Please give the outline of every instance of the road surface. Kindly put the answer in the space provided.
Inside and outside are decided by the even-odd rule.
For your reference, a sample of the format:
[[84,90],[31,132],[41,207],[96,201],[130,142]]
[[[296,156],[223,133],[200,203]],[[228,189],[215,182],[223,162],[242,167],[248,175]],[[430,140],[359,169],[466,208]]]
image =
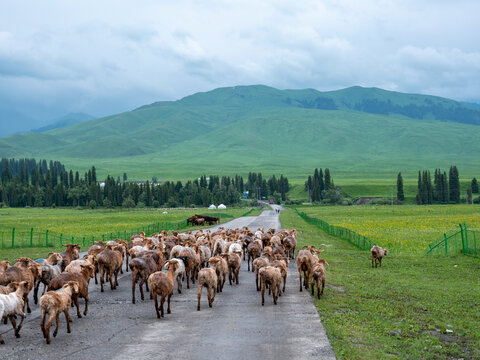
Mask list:
[[[147,301],[141,301],[137,289],[137,304],[131,304],[131,282],[130,273],[126,273],[119,279],[119,287],[112,292],[108,286],[102,294],[92,279],[90,286],[89,315],[80,319],[76,318],[73,308],[70,312],[73,319],[71,334],[67,334],[63,314],[61,320],[59,332],[50,345],[46,344],[41,332],[38,306],[34,305],[23,326],[20,339],[15,338],[10,324],[0,326],[0,331],[6,343],[0,346],[3,359],[133,359],[245,359],[336,359],[309,293],[298,291],[298,275],[294,262],[290,263],[286,291],[274,306],[272,296],[266,296],[265,306],[261,307],[261,293],[256,291],[254,274],[247,271],[247,265],[244,261],[240,273],[240,284],[230,286],[227,282],[222,293],[217,294],[212,308],[208,307],[205,288],[202,293],[201,312],[197,312],[197,286],[193,285],[189,290],[184,283],[182,294],[174,293],[171,304],[172,313],[159,320],[156,317],[153,302],[146,296]],[[275,210],[265,210],[260,216],[239,218],[221,225],[226,228],[238,228],[246,226],[253,230],[259,227],[280,229],[279,216]],[[82,312],[84,302],[80,299]]]

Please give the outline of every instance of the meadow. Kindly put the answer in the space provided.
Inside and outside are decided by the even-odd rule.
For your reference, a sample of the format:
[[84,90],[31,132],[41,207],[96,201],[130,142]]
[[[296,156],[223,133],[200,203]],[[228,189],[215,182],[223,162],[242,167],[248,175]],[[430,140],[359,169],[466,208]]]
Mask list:
[[[480,269],[479,259],[461,255],[449,256],[419,254],[418,248],[390,253],[384,260],[382,268],[371,269],[370,252],[358,249],[345,240],[329,236],[319,228],[305,222],[293,210],[281,212],[281,222],[283,228],[296,228],[298,232],[298,249],[305,245],[313,245],[326,251],[322,255],[328,262],[326,287],[322,298],[314,301],[330,341],[338,359],[469,359],[480,358],[480,315],[477,310],[480,299],[480,288],[477,274]],[[326,207],[322,208],[310,208],[311,212],[331,221],[344,222],[353,217],[351,224],[355,221],[364,225],[373,213],[385,221],[393,220],[384,206],[381,210],[366,208]],[[404,208],[405,214],[413,219],[429,213],[437,214],[434,218],[439,226],[441,213],[447,210],[423,209],[412,215],[414,208]],[[471,216],[472,212],[462,207],[445,207],[457,217]],[[411,228],[412,232],[417,233],[416,228]],[[397,212],[397,219],[403,216]]]
[[302,211],[310,216],[322,219],[330,224],[345,227],[369,238],[375,243],[395,252],[425,253],[429,244],[439,239],[445,233],[459,230],[458,224],[465,222],[470,229],[475,230],[480,229],[480,205],[438,205],[422,206],[412,205],[392,206],[382,205],[376,206],[370,205],[345,207],[335,206],[297,206],[298,211]]

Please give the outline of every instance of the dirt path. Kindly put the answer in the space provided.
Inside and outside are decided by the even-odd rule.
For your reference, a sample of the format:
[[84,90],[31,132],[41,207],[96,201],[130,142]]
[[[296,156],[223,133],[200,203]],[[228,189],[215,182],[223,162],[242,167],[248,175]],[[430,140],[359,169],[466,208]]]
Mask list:
[[[46,345],[39,326],[39,313],[36,306],[21,331],[22,338],[16,339],[6,325],[0,325],[6,344],[1,346],[2,358],[15,359],[58,359],[62,358],[77,359],[123,359],[142,358],[181,359],[334,359],[335,357],[310,296],[307,292],[298,293],[298,275],[294,263],[290,264],[286,291],[279,299],[278,306],[273,305],[272,296],[266,297],[265,307],[261,307],[261,293],[256,291],[254,274],[247,271],[246,261],[242,266],[240,274],[240,284],[230,286],[227,281],[223,293],[217,294],[212,308],[208,307],[205,290],[202,295],[201,312],[196,311],[197,289],[196,284],[187,290],[185,284],[183,294],[175,293],[172,299],[172,314],[166,314],[164,319],[157,320],[152,300],[140,301],[137,291],[137,304],[131,304],[131,286],[130,273],[124,274],[117,291],[106,290],[103,294],[91,281],[89,314],[81,319],[73,317],[72,334],[67,334],[63,316],[57,338],[52,339],[52,345]],[[279,216],[273,209],[255,217],[247,217],[236,219],[221,226],[235,228],[247,225],[252,229],[257,227],[280,228]],[[84,300],[80,300],[82,309]]]

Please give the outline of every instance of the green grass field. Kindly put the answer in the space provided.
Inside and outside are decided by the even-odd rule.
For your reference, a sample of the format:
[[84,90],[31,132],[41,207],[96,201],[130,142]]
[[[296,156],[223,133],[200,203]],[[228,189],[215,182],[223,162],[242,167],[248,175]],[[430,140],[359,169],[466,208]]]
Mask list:
[[395,252],[404,252],[421,253],[425,251],[429,244],[437,240],[446,232],[459,229],[458,224],[465,222],[471,230],[480,230],[480,205],[442,205],[420,206],[414,205],[392,206],[383,205],[379,206],[365,206],[338,207],[300,206],[296,208],[310,216],[319,218],[331,224],[348,228],[368,237],[375,243]]
[[[392,253],[384,259],[382,268],[372,269],[369,252],[359,250],[346,241],[329,236],[318,228],[305,222],[293,211],[284,211],[281,215],[282,228],[296,228],[299,233],[297,249],[306,244],[325,249],[323,256],[328,262],[327,271],[327,286],[321,300],[314,300],[337,358],[344,359],[480,359],[480,315],[478,311],[480,300],[480,288],[477,275],[480,268],[479,259],[463,256],[428,256],[407,251]],[[341,218],[340,213],[351,208],[323,208],[320,214],[326,216],[329,210],[336,212],[328,219]],[[449,208],[451,213],[464,212],[464,208]],[[363,215],[375,210],[367,209]],[[344,214],[343,219],[351,217]]]
[[[0,248],[0,259],[7,259],[12,262],[18,257],[23,256],[34,258],[44,257],[48,252],[61,250],[61,247],[28,247],[11,249],[11,235],[12,227],[15,227],[16,234],[28,231],[33,227],[35,232],[44,232],[48,230],[58,234],[62,232],[65,244],[73,236],[77,238],[85,237],[89,238],[96,237],[100,240],[102,234],[127,231],[135,229],[155,223],[164,222],[175,222],[186,219],[195,214],[217,214],[222,213],[237,217],[247,212],[250,208],[239,207],[241,208],[230,208],[226,210],[209,210],[204,208],[194,209],[169,209],[167,214],[163,214],[164,209],[136,210],[85,210],[63,209],[43,209],[29,208],[25,209],[13,208],[6,208],[0,209],[0,235],[3,231],[4,243],[5,248]],[[260,213],[262,209],[256,209],[249,215],[254,216]],[[221,222],[227,222],[233,218],[221,218]],[[187,231],[191,227],[183,229]]]

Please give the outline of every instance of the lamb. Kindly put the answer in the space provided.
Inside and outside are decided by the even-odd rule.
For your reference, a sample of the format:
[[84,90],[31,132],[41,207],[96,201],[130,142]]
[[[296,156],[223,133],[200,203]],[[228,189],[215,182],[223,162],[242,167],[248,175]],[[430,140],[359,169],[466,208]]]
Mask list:
[[[21,337],[19,333],[23,324],[25,318],[24,307],[24,301],[23,299],[26,289],[29,285],[25,280],[20,282],[14,282],[13,286],[17,287],[15,291],[7,294],[0,294],[0,319],[5,318],[9,318],[14,329],[15,335],[17,338]],[[21,316],[21,321],[17,328],[15,317],[17,315]],[[5,343],[3,339],[0,334],[0,345]]]
[[281,286],[282,278],[280,270],[278,268],[271,266],[267,266],[260,269],[259,272],[261,281],[262,297],[262,306],[264,306],[264,296],[266,285],[270,286],[269,287],[269,291],[271,291],[273,296],[274,304],[277,305],[277,300],[281,290],[280,291]]
[[182,292],[182,279],[185,275],[185,267],[184,262],[182,259],[178,258],[173,258],[175,259],[171,259],[170,262],[177,262],[178,264],[178,266],[175,272],[175,277],[177,284],[177,290],[179,294]]
[[264,267],[270,265],[270,262],[268,258],[263,257],[259,257],[253,261],[252,266],[255,273],[256,288],[258,292],[259,290],[260,292],[259,274],[259,270]]
[[[171,313],[170,306],[170,300],[173,293],[174,286],[175,280],[175,272],[178,266],[177,262],[166,261],[165,268],[169,273],[166,273],[159,271],[152,274],[148,277],[148,282],[153,299],[154,300],[156,313],[158,318],[164,317],[164,306],[165,298],[169,299],[168,300],[167,313],[170,314]],[[157,296],[159,295],[161,296],[161,314],[159,311],[158,300]]]
[[248,271],[250,271],[250,260],[252,263],[252,272],[254,271],[253,264],[254,260],[259,257],[260,257],[261,249],[256,242],[253,242],[249,244],[247,248],[248,256],[247,265],[248,263]]
[[388,251],[385,249],[378,246],[373,246],[371,250],[371,255],[372,269],[373,267],[377,268],[378,263],[379,264],[381,268],[382,264],[382,260],[383,256],[386,256]]
[[153,256],[138,257],[134,259],[130,262],[129,266],[132,272],[132,303],[135,304],[135,288],[136,284],[140,279],[139,287],[142,301],[144,300],[143,285],[145,283],[147,292],[149,290],[147,281],[149,276],[154,272],[159,271],[155,255],[158,260],[158,255],[154,254]]
[[[104,278],[105,273],[111,285],[111,290],[115,290],[118,285],[118,274],[122,266],[123,262],[123,255],[120,248],[118,246],[113,250],[106,249],[97,255],[97,261],[100,274],[100,278],[101,292],[104,292],[104,286],[103,288]],[[113,276],[115,276],[115,280],[112,281]]]
[[228,270],[228,262],[221,256],[216,256],[209,259],[209,262],[212,268],[215,269],[217,276],[218,279],[217,284],[217,292],[221,292],[223,291],[223,287],[227,276]]
[[48,287],[48,291],[52,291],[57,290],[63,287],[67,282],[72,281],[77,281],[79,288],[78,294],[72,294],[72,302],[76,305],[77,311],[77,317],[80,318],[83,316],[80,313],[79,307],[78,298],[81,297],[85,299],[85,305],[84,314],[86,317],[88,310],[88,304],[89,300],[88,293],[88,289],[90,278],[93,278],[95,269],[93,265],[89,264],[85,265],[81,265],[82,271],[79,273],[69,273],[65,272],[52,279]]
[[[322,294],[323,295],[325,285],[326,275],[325,265],[329,265],[328,264],[325,259],[321,258],[313,266],[311,272],[311,287],[312,297],[314,294],[314,286],[316,283],[317,289],[317,296],[319,300]],[[321,291],[320,288],[320,283],[321,285]]]
[[284,247],[287,254],[289,258],[294,259],[294,257],[295,249],[297,244],[295,236],[289,235],[291,236],[287,236],[284,241]]
[[[207,292],[209,307],[212,307],[216,295],[217,285],[217,281],[218,281],[215,269],[211,268],[204,268],[200,270],[198,277],[198,301],[197,310],[200,311],[200,303],[202,290],[203,286],[207,288]],[[213,290],[213,296],[211,295]]]
[[302,289],[302,271],[304,275],[304,285],[305,289],[308,289],[308,280],[310,277],[311,270],[315,261],[315,259],[310,250],[300,250],[297,256],[296,263],[297,261],[297,267],[299,274],[300,287],[299,290],[301,293]]
[[[194,285],[195,279],[198,269],[200,258],[193,248],[184,247],[177,257],[182,259],[187,258],[189,260],[184,260],[185,266],[185,275],[187,279],[187,288],[190,289],[190,279]],[[192,245],[195,246],[197,245]]]
[[[50,336],[50,328],[55,318],[56,320],[56,328],[53,333],[53,337],[56,337],[59,327],[59,316],[62,311],[65,315],[67,327],[67,333],[71,333],[70,323],[72,320],[69,314],[69,311],[71,304],[73,294],[78,294],[79,290],[79,284],[75,281],[69,281],[58,291],[49,291],[40,298],[41,316],[41,320],[40,325],[45,339],[48,345],[51,341]],[[47,313],[49,317],[45,327],[45,320]]]

